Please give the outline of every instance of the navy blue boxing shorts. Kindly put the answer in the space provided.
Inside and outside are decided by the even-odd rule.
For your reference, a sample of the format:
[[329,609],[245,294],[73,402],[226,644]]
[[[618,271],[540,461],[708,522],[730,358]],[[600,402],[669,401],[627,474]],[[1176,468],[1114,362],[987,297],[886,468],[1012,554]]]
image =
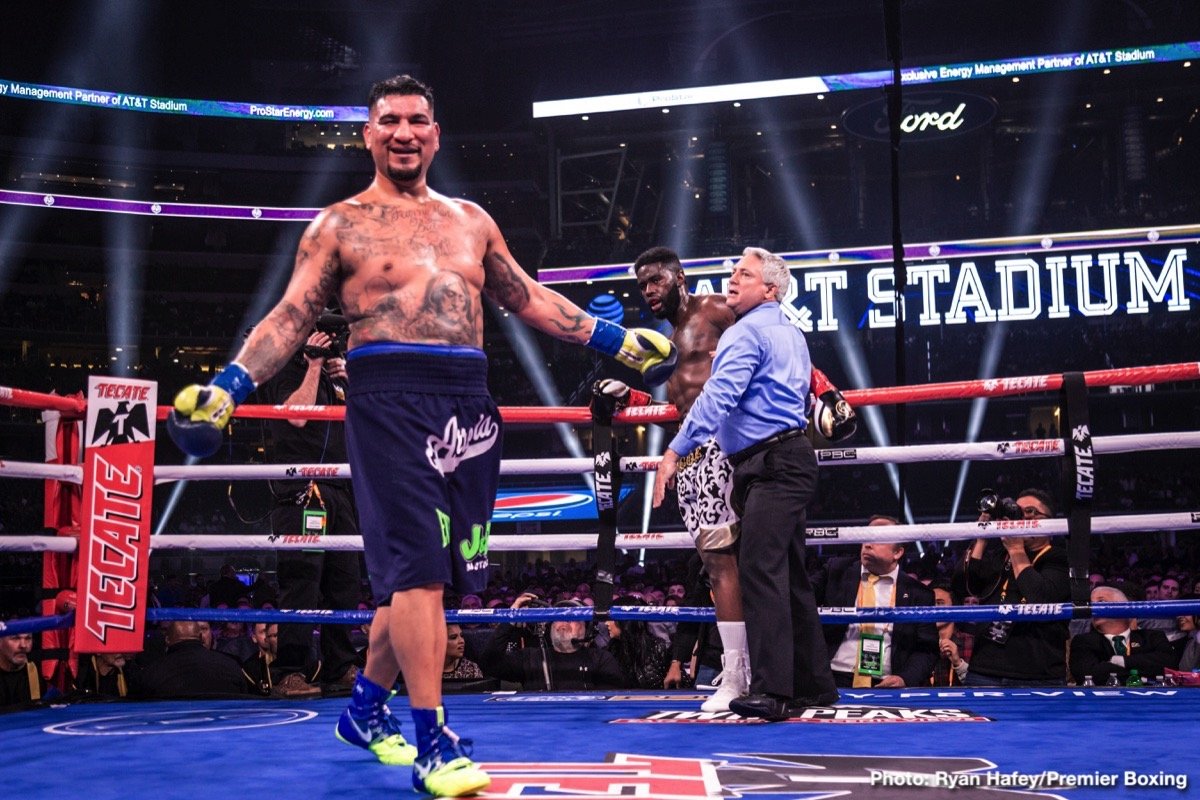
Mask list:
[[502,419],[487,389],[487,360],[482,351],[472,347],[390,343],[376,343],[355,348],[347,355],[348,383],[346,419],[346,440],[369,577],[376,604],[388,603],[394,592],[434,583],[449,584],[462,594],[480,592],[487,584],[489,528],[500,474]]

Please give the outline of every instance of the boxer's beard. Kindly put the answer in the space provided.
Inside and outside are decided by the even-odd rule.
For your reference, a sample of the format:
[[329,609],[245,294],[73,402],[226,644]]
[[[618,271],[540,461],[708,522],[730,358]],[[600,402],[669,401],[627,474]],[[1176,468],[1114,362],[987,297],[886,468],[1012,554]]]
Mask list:
[[661,297],[661,304],[658,313],[653,316],[659,319],[672,319],[679,308],[681,301],[680,291],[678,286],[673,286],[672,289]]
[[419,165],[415,168],[411,169],[388,168],[388,175],[391,180],[400,183],[407,183],[418,179],[421,175],[423,167]]

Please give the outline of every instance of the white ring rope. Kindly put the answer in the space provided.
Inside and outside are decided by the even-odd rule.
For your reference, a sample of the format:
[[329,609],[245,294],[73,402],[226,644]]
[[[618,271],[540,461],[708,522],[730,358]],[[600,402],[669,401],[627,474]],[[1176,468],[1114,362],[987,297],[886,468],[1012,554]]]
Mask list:
[[[1062,439],[1034,439],[984,442],[875,447],[851,447],[817,450],[821,465],[908,463],[921,463],[933,461],[1001,460],[1064,456],[1064,445]],[[349,464],[275,464],[219,465],[155,465],[155,484],[183,480],[238,480],[347,479],[351,477]],[[1151,449],[1163,450],[1200,448],[1200,432],[1167,432],[1093,437],[1093,449],[1096,455],[1136,452]],[[501,475],[577,475],[591,472],[594,465],[592,458],[564,458],[560,459],[512,459],[501,461]],[[54,479],[76,484],[82,483],[82,467],[76,466],[0,460],[0,477],[15,478]],[[655,472],[661,457],[626,457],[620,460],[623,473]]]
[[0,477],[7,478],[22,478],[55,480],[75,484],[82,484],[83,467],[78,465],[49,464],[38,462],[31,462],[11,461],[0,459]]
[[[858,544],[866,542],[898,542],[956,540],[1038,535],[1060,536],[1068,533],[1067,519],[1023,519],[984,522],[926,523],[896,526],[812,526],[807,529],[808,544]],[[358,551],[364,549],[360,536],[180,534],[159,534],[150,538],[153,550],[303,550]],[[1092,519],[1092,534],[1106,534],[1200,528],[1200,512],[1173,512],[1169,513],[1099,516]],[[505,551],[552,550],[587,550],[596,548],[597,534],[491,535],[488,550]],[[693,549],[692,538],[685,532],[622,533],[617,536],[616,547],[622,549]],[[0,536],[0,551],[24,552],[35,551],[72,552],[76,549],[76,538],[68,536]]]

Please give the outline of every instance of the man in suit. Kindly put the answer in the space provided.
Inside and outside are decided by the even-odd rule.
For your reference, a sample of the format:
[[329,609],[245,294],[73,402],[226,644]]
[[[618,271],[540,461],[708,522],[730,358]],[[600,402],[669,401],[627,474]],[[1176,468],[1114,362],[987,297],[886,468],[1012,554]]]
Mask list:
[[[1162,631],[1153,629],[1131,629],[1131,619],[1096,617],[1093,621],[1093,631],[1077,635],[1071,639],[1069,664],[1071,672],[1077,683],[1083,683],[1085,676],[1091,676],[1097,685],[1103,685],[1111,674],[1115,674],[1119,682],[1124,683],[1133,669],[1138,670],[1140,675],[1152,678],[1164,673],[1165,668],[1174,666],[1174,652],[1168,639]],[[1091,592],[1091,602],[1128,602],[1126,595],[1115,587],[1101,586]]]
[[208,649],[201,643],[199,625],[194,621],[174,621],[167,624],[165,634],[166,652],[145,668],[135,683],[136,689],[132,694],[147,699],[206,696],[223,696],[245,694],[247,689],[243,675],[236,661],[224,654]]
[[[938,657],[938,632],[934,622],[917,623],[870,623],[830,626],[824,627],[835,682],[839,687],[886,688],[927,685]],[[906,548],[901,543],[863,543],[859,559],[845,558],[831,560],[824,574],[816,578],[817,597],[822,606],[859,607],[926,606],[935,604],[932,591],[899,569]],[[869,526],[897,525],[897,519],[877,514],[868,521]]]

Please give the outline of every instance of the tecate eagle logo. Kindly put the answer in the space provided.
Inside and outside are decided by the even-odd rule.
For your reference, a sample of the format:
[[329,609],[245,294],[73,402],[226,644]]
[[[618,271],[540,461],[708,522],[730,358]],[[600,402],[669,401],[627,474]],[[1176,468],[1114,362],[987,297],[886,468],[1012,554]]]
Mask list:
[[594,502],[592,495],[581,493],[564,491],[562,492],[547,492],[498,497],[494,507],[493,520],[523,520],[552,519],[562,516],[566,511],[587,506]]

